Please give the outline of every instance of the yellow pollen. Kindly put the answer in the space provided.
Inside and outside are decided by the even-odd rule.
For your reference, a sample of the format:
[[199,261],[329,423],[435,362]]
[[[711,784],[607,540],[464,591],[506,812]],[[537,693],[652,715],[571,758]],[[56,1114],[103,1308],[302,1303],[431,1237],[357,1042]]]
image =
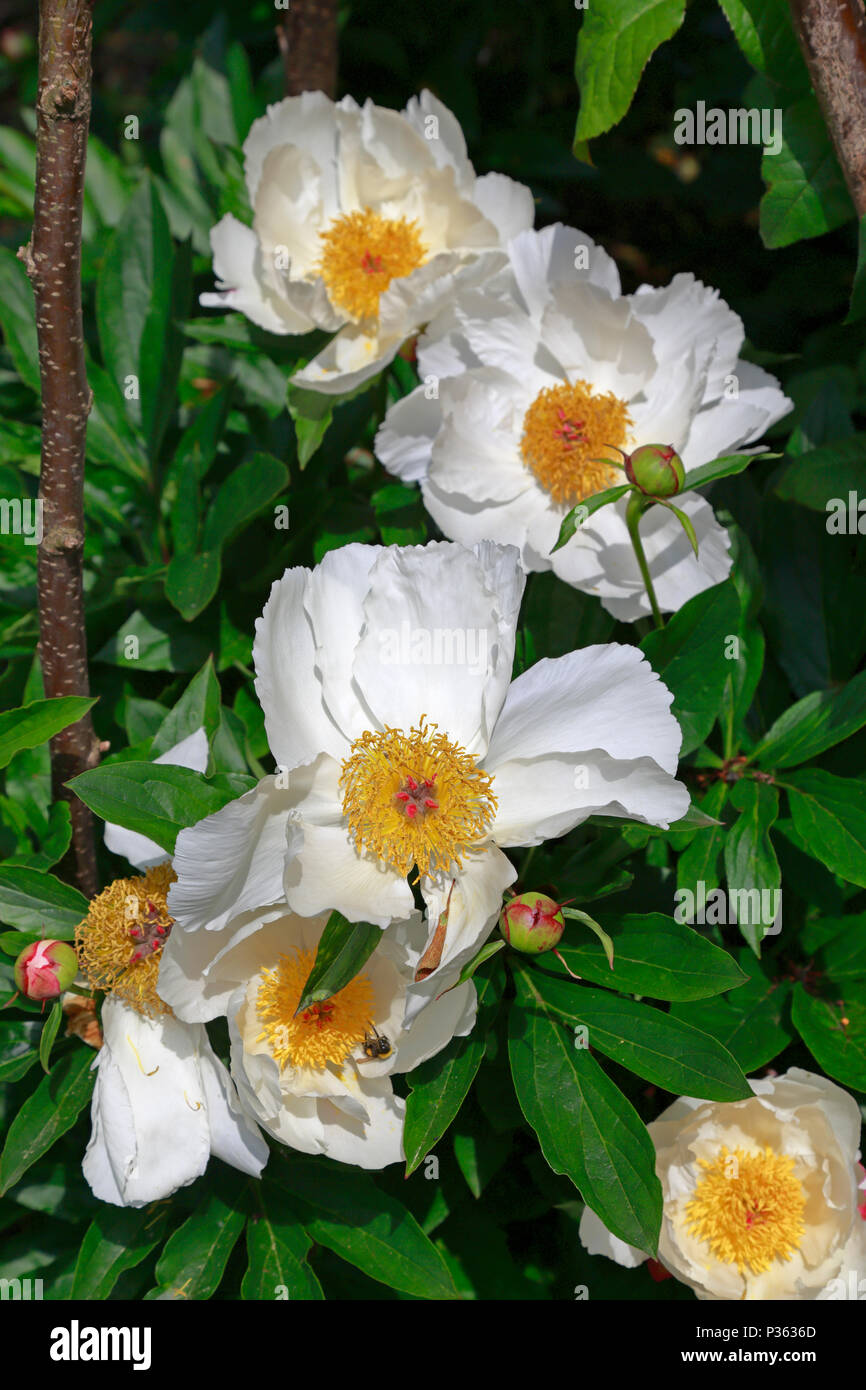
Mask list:
[[323,1069],[330,1063],[341,1065],[350,1052],[363,1040],[369,1027],[374,1002],[372,984],[366,975],[358,975],[334,996],[320,1004],[315,1004],[295,1018],[295,1013],[315,959],[315,952],[295,949],[294,954],[281,956],[276,967],[262,971],[256,999],[256,1012],[264,1027],[257,1041],[267,1041],[271,1054],[281,1067],[290,1064],[295,1068]]
[[348,819],[349,831],[359,852],[368,851],[405,875],[415,864],[421,876],[456,865],[460,869],[464,853],[484,839],[495,814],[497,801],[492,792],[493,777],[476,767],[474,758],[422,717],[418,727],[405,732],[387,727],[384,732],[367,731],[353,743],[350,757],[342,764],[343,812]]
[[761,1153],[748,1153],[739,1148],[730,1153],[725,1146],[714,1160],[699,1160],[704,1173],[685,1209],[691,1223],[688,1231],[708,1243],[713,1254],[724,1263],[736,1263],[741,1274],[746,1266],[755,1274],[765,1272],[776,1258],[787,1261],[799,1247],[805,1231],[803,1216],[807,1198],[794,1172],[794,1157],[776,1154],[769,1146]]
[[339,216],[321,233],[322,253],[317,268],[324,281],[332,303],[357,322],[378,318],[380,296],[388,287],[393,279],[407,275],[424,263],[427,249],[421,242],[417,223],[404,218],[388,219],[368,208]]
[[525,412],[521,442],[521,454],[526,465],[557,504],[571,506],[614,484],[622,475],[597,459],[618,458],[614,450],[625,445],[632,421],[625,403],[611,393],[595,394],[591,385],[582,380],[570,385],[565,383],[542,390]]
[[168,938],[173,922],[167,911],[166,896],[176,876],[170,864],[166,863],[148,869],[145,875],[115,880],[90,903],[87,917],[77,926],[75,939],[82,971],[93,988],[114,994],[142,1015],[152,1017],[171,1014],[171,1009],[157,994],[156,987],[162,946]]

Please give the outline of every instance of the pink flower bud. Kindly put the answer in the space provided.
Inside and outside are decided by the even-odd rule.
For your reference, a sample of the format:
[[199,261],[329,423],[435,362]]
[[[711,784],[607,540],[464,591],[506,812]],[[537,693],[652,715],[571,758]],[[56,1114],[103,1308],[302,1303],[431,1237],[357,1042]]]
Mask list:
[[32,943],[21,952],[15,961],[14,974],[18,990],[29,999],[36,1000],[56,999],[74,980],[79,968],[76,952],[70,945],[62,941],[48,939]]
[[652,497],[667,498],[676,495],[683,486],[685,473],[682,461],[672,445],[666,446],[654,444],[639,447],[630,455],[625,455],[625,469],[628,479],[645,494]]
[[513,948],[524,953],[539,954],[552,950],[557,946],[563,933],[565,924],[560,905],[551,898],[538,892],[529,892],[513,898],[504,906],[499,921],[500,931]]

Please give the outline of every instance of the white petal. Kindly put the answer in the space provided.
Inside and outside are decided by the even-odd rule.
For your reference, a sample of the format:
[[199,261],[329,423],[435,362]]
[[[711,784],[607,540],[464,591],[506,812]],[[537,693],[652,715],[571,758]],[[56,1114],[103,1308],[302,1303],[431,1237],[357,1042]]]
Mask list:
[[304,839],[289,863],[285,875],[285,897],[293,911],[303,916],[313,916],[332,910],[339,911],[351,921],[367,921],[383,928],[393,921],[407,917],[412,910],[413,898],[407,882],[390,868],[369,856],[359,856],[343,826],[329,827],[304,824],[300,829]]
[[649,1258],[646,1253],[632,1246],[613,1235],[590,1207],[585,1206],[579,1225],[579,1235],[581,1243],[590,1255],[603,1255],[625,1268],[636,1268]]
[[169,891],[168,906],[171,916],[186,929],[206,927],[216,931],[240,913],[272,904],[283,898],[282,881],[285,863],[291,849],[289,813],[292,803],[290,792],[276,789],[275,777],[267,777],[247,793],[178,835],[173,866],[178,878]]
[[429,465],[432,445],[441,423],[442,415],[440,403],[436,398],[428,399],[424,386],[420,386],[407,396],[390,407],[375,438],[374,449],[377,457],[390,472],[408,482],[416,481],[425,476]]
[[292,376],[291,381],[300,386],[327,394],[344,395],[370,380],[392,361],[409,330],[408,326],[388,339],[380,338],[353,324],[349,324],[340,330],[306,366]]
[[496,845],[491,843],[483,850],[469,855],[464,861],[464,868],[455,879],[423,880],[422,891],[428,910],[428,928],[431,942],[442,913],[448,910],[446,935],[439,966],[423,980],[408,986],[404,1027],[411,1029],[422,1010],[430,1006],[433,1000],[456,983],[464,966],[475,954],[493,929],[500,911],[505,890],[517,878],[517,871]]
[[477,1006],[477,996],[474,984],[469,980],[434,999],[415,1017],[409,1030],[402,1035],[399,1044],[396,1071],[405,1073],[437,1053],[455,1037],[467,1036],[474,1024]]
[[[100,1054],[93,1105],[101,1112],[102,1123],[99,1147],[103,1147],[124,1205],[141,1206],[168,1196],[180,1186],[188,1185],[204,1172],[210,1153],[210,1137],[197,1056],[197,1030],[170,1017],[148,1020],[110,996],[104,1003],[102,1018],[104,1041]],[[85,1177],[94,1179],[107,1195],[103,1165],[87,1153],[84,1162]]]
[[496,818],[492,831],[496,843],[504,847],[534,845],[566,833],[591,815],[622,816],[665,828],[686,813],[689,802],[688,791],[649,757],[620,761],[593,750],[577,754],[541,757],[526,761],[511,761],[498,765],[493,786],[498,802]]
[[520,549],[522,565],[527,572],[552,568],[549,554],[559,534],[561,515],[552,508],[549,497],[538,487],[531,484],[526,490],[505,503],[473,502],[462,496],[439,488],[436,478],[432,474],[422,485],[425,506],[444,534],[466,546],[473,546],[481,536],[503,545],[514,545]]
[[638,648],[613,643],[591,646],[556,659],[542,659],[511,684],[483,765],[495,775],[498,766],[513,759],[530,760],[552,753],[576,753],[600,749],[619,760],[651,757],[664,771],[675,773],[682,736],[678,723],[669,710],[673,697]]
[[362,1122],[352,1118],[326,1100],[318,1102],[318,1114],[323,1127],[324,1150],[331,1158],[366,1169],[380,1169],[404,1158],[402,1144],[405,1101],[394,1095],[388,1077],[380,1080],[366,1079],[359,1088],[369,1120]]
[[[405,116],[409,123],[428,143],[431,156],[439,167],[449,166],[455,171],[457,187],[470,192],[475,182],[473,168],[468,158],[465,140],[459,122],[450,110],[426,88],[419,96],[410,98],[405,109]],[[435,123],[428,120],[431,116],[435,118]],[[435,136],[427,133],[435,131]]]
[[382,552],[371,573],[371,587],[365,602],[367,628],[356,649],[354,672],[357,684],[380,725],[408,730],[417,725],[422,715],[470,752],[483,752],[507,686],[513,660],[514,636],[524,580],[516,550],[482,543],[474,554],[452,544],[433,542],[424,547],[390,548]]
[[309,318],[295,314],[269,290],[261,271],[259,259],[260,249],[256,233],[232,215],[228,214],[211,229],[210,238],[219,290],[200,295],[200,303],[204,307],[239,311],[261,328],[279,334],[307,332],[315,326]]
[[532,227],[535,215],[535,202],[531,189],[500,173],[492,172],[478,178],[475,185],[474,200],[486,218],[498,231],[500,240],[503,244]]
[[644,323],[652,335],[657,358],[664,367],[677,366],[689,353],[708,343],[715,344],[713,365],[708,382],[708,394],[711,398],[719,395],[723,389],[726,376],[734,370],[738,352],[745,336],[743,322],[720,297],[718,291],[704,285],[691,274],[680,273],[665,287],[641,286],[630,299],[635,316]]
[[310,571],[300,567],[286,570],[282,578],[273,584],[261,618],[257,620],[253,656],[256,672],[256,691],[264,713],[269,746],[277,764],[290,769],[311,761],[323,750],[338,759],[345,757],[345,739],[329,718],[322,702],[320,683],[315,670],[315,641],[304,602],[310,581]]
[[202,1026],[200,1030],[200,1048],[199,1063],[210,1135],[211,1153],[234,1168],[257,1177],[268,1160],[269,1150],[257,1127],[242,1111],[233,1082],[221,1061],[215,1056]]
[[[560,288],[583,278],[596,285],[614,299],[620,295],[620,281],[616,264],[608,254],[585,234],[571,227],[558,223],[538,231],[527,231],[516,237],[507,248],[517,288],[530,315],[539,320],[548,303],[554,301]],[[584,259],[587,263],[584,270],[581,263]]]
[[337,120],[334,103],[323,92],[306,92],[268,106],[266,115],[254,121],[244,142],[245,174],[250,202],[255,204],[264,162],[270,151],[284,145],[296,145],[308,152],[321,170],[326,171],[334,165],[337,141]]
[[370,716],[353,684],[353,664],[355,651],[365,621],[364,604],[371,584],[371,570],[382,552],[382,547],[357,544],[349,544],[327,553],[311,574],[305,593],[304,606],[312,628],[315,647],[315,665],[321,686],[324,708],[347,741],[352,741],[370,727]]

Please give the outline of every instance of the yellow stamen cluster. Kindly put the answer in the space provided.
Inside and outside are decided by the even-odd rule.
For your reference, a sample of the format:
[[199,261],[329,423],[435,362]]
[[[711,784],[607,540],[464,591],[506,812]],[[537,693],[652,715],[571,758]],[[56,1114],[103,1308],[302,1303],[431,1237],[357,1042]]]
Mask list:
[[367,731],[353,743],[350,757],[342,764],[343,812],[348,821],[349,832],[359,852],[367,851],[405,875],[416,864],[420,875],[462,866],[462,859],[469,849],[483,841],[495,815],[497,800],[492,792],[493,778],[475,765],[475,759],[422,717],[419,725],[406,732],[388,727],[382,732]]
[[82,970],[92,988],[112,993],[143,1015],[153,1017],[172,1013],[171,1009],[157,994],[156,988],[162,944],[167,938],[173,922],[167,911],[166,896],[176,876],[170,864],[166,863],[148,869],[145,875],[115,880],[91,901],[87,916],[76,928],[76,943]]
[[334,996],[320,1004],[315,1004],[295,1018],[295,1012],[316,957],[312,951],[296,950],[293,954],[281,956],[275,968],[262,971],[256,999],[256,1012],[264,1027],[257,1041],[267,1041],[270,1052],[281,1068],[288,1064],[295,1068],[323,1069],[329,1064],[341,1065],[352,1050],[363,1041],[368,1030],[374,1002],[372,984],[366,975],[358,975]]
[[422,244],[417,223],[404,218],[388,219],[368,208],[339,216],[321,233],[322,253],[317,269],[324,281],[332,303],[356,321],[374,320],[378,317],[380,296],[395,278],[407,275],[424,263],[427,248]]
[[805,1231],[803,1216],[807,1198],[794,1172],[794,1157],[776,1154],[769,1146],[757,1154],[724,1147],[714,1160],[699,1160],[704,1173],[685,1209],[691,1223],[689,1231],[708,1243],[713,1255],[724,1262],[736,1264],[740,1273],[747,1267],[757,1275],[767,1270],[774,1259],[788,1260],[799,1247]]
[[523,460],[541,485],[559,505],[571,506],[616,483],[623,477],[599,459],[617,459],[616,449],[625,445],[632,421],[625,403],[611,393],[595,394],[591,385],[582,380],[570,385],[565,383],[542,390],[525,413],[520,447]]

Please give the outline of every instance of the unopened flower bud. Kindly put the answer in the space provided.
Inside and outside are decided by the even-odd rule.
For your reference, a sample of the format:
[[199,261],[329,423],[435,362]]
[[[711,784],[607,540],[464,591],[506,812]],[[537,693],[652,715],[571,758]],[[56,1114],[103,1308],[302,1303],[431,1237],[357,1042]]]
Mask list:
[[631,455],[625,455],[625,469],[628,479],[646,495],[659,498],[675,496],[682,488],[685,477],[685,470],[681,459],[672,446],[652,444],[638,447]]
[[500,932],[513,948],[524,953],[539,954],[552,950],[557,946],[563,933],[565,924],[560,905],[553,899],[539,892],[527,892],[510,900],[503,908],[499,921]]
[[79,966],[75,950],[66,942],[48,939],[32,943],[21,952],[15,961],[14,974],[16,985],[21,994],[32,1000],[45,1000],[58,998],[75,979]]

